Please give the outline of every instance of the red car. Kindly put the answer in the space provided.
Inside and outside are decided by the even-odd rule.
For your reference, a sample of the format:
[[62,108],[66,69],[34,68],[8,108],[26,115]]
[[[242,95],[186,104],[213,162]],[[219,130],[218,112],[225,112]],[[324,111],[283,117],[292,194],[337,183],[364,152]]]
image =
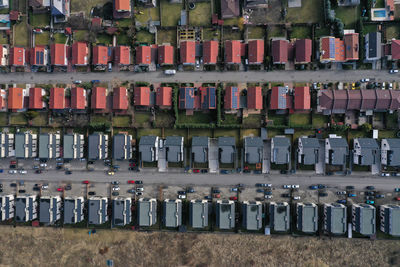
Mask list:
[[58,188],[57,189],[58,192],[63,192],[64,190],[64,188],[60,187]]
[[193,173],[199,173],[201,171],[198,169],[193,169]]
[[128,184],[135,184],[135,181],[133,180],[128,180]]
[[129,166],[131,167],[135,167],[137,165],[134,163],[130,163]]
[[237,200],[237,197],[235,196],[233,196],[228,199],[232,200]]
[[398,201],[400,201],[400,197],[398,197],[394,198]]
[[219,194],[215,194],[214,193],[213,198],[218,198],[218,199],[222,196]]
[[11,162],[10,160],[10,165],[14,165],[18,163],[14,160],[12,160]]
[[87,184],[91,183],[87,180],[83,181],[83,184]]

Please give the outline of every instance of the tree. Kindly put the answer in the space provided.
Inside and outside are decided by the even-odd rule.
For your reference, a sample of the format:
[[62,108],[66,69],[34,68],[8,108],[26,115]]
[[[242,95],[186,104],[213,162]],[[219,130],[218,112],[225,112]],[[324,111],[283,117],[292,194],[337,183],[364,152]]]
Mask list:
[[361,125],[361,129],[367,133],[371,132],[372,128],[372,125],[369,123],[365,123]]
[[38,116],[40,114],[36,111],[27,111],[25,114],[25,116],[27,120],[31,120]]

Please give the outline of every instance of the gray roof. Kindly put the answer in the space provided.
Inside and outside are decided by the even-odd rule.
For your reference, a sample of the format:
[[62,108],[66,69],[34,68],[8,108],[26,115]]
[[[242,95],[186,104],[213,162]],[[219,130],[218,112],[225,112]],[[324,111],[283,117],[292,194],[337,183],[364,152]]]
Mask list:
[[262,219],[263,215],[262,208],[262,204],[259,202],[252,201],[250,202],[244,202],[242,205],[243,223],[243,227],[247,230],[258,230],[262,228]]
[[381,222],[381,228],[384,232],[393,236],[400,236],[400,205],[385,205],[380,208],[384,210],[383,222]]
[[123,160],[130,159],[131,157],[132,152],[131,145],[132,137],[129,135],[121,134],[117,134],[113,136],[113,149],[112,147],[113,155],[113,159],[119,160]]
[[270,225],[271,229],[277,232],[285,232],[289,230],[290,228],[290,207],[286,202],[284,203],[277,203],[271,202],[270,207]]
[[273,162],[276,164],[285,164],[289,163],[290,159],[290,142],[289,138],[285,137],[275,137],[271,139],[274,144],[272,151]]
[[157,221],[157,202],[153,199],[140,199],[138,203],[138,213],[137,211],[138,216],[138,220],[139,226],[150,226],[154,225]]
[[374,206],[365,204],[361,204],[357,205],[353,205],[353,220],[354,224],[353,226],[355,231],[363,235],[368,235],[366,236],[372,235],[376,233],[376,211]]
[[84,141],[82,140],[81,139],[79,134],[65,134],[63,140],[63,158],[66,159],[70,159],[81,158],[80,154],[83,154],[83,149]]
[[388,144],[390,148],[390,149],[387,156],[388,164],[390,166],[400,166],[400,139],[396,138],[388,138],[390,139],[385,139]]
[[[35,195],[33,199],[32,197],[20,196],[22,197],[17,197],[15,201],[15,212],[16,222],[27,222],[32,220],[36,218],[36,207],[35,203],[36,197]],[[28,217],[26,217],[25,209],[29,210],[28,211]]]
[[[25,148],[28,148],[28,153],[27,158],[31,158],[33,155],[33,145],[32,147],[33,141],[32,134],[28,133],[16,133],[15,136],[15,154],[16,158],[26,158],[25,152]],[[25,138],[26,134],[28,138],[27,139]]]
[[333,165],[341,165],[345,164],[347,155],[349,154],[347,141],[343,138],[328,138],[331,148],[329,152],[329,163]]
[[82,197],[78,197],[80,198],[65,198],[64,201],[64,224],[70,224],[77,223],[83,220],[84,216],[83,212],[84,202]]
[[129,198],[116,198],[118,199],[113,199],[112,204],[112,212],[113,216],[112,217],[112,225],[115,226],[123,226],[127,224],[131,223],[131,199]]
[[59,199],[54,197],[44,197],[40,199],[39,220],[42,223],[53,223],[57,221],[59,219],[60,211],[58,204]]
[[59,142],[57,145],[57,136],[54,134],[49,133],[47,134],[40,134],[39,137],[39,158],[43,159],[56,158],[59,150]]
[[156,146],[155,148],[157,137],[158,136],[143,136],[140,138],[139,145],[139,151],[141,155],[141,160],[144,162],[152,162],[155,160],[155,156],[156,150],[155,152]]
[[[94,133],[88,136],[88,159],[91,160],[105,159],[107,156],[108,144],[108,140],[106,140],[106,135],[99,133]],[[100,142],[101,142],[101,146],[100,146]],[[99,147],[101,148],[100,150]]]
[[91,224],[101,224],[105,223],[108,219],[107,214],[107,201],[106,199],[94,197],[88,200],[88,223]]
[[302,205],[297,205],[297,229],[306,233],[313,233],[317,231],[318,229],[318,206],[310,203],[305,203]]
[[326,226],[325,227],[327,231],[333,234],[343,234],[346,232],[347,226],[347,207],[341,204],[335,203],[331,204],[327,204],[325,205],[326,213],[325,218],[324,218]]
[[361,149],[360,164],[363,165],[371,165],[377,163],[378,160],[380,155],[378,141],[377,143],[376,139],[370,138],[357,138],[359,144]]
[[163,203],[163,214],[164,226],[167,227],[177,227],[181,225],[182,223],[182,201],[178,200],[179,201],[166,199]]
[[365,35],[365,56],[367,60],[379,60],[382,56],[381,34],[380,32],[372,32]]
[[165,142],[165,146],[167,153],[167,161],[170,162],[181,162],[183,157],[182,153],[183,149],[183,137],[179,136],[167,136]]
[[264,145],[262,139],[259,137],[245,137],[244,139],[245,153],[245,161],[250,164],[262,163],[263,153],[263,149]]
[[209,137],[201,136],[196,136],[192,138],[192,153],[194,158],[193,159],[195,163],[206,163],[208,160]]
[[[10,153],[10,151],[12,151],[14,146],[14,142],[9,139],[9,134],[7,133],[0,133],[0,138],[3,139],[4,139],[4,143],[2,142],[0,142],[0,151],[3,151],[4,149],[4,158],[11,156]],[[2,157],[2,153],[0,153],[0,157]]]
[[13,195],[4,195],[0,197],[0,221],[6,220],[10,219],[14,217],[14,204]]
[[318,157],[320,146],[319,140],[316,138],[300,138],[303,148],[302,160],[302,164],[307,165],[313,165],[317,163],[318,161]]
[[208,226],[208,212],[209,202],[200,200],[190,201],[190,208],[189,213],[190,211],[190,226],[194,228],[203,228]]
[[223,200],[222,201],[218,201],[216,205],[216,226],[220,229],[231,229],[235,227],[235,204],[233,201]]
[[235,138],[233,137],[219,137],[218,140],[219,155],[219,159],[221,163],[233,163],[236,151],[236,145]]

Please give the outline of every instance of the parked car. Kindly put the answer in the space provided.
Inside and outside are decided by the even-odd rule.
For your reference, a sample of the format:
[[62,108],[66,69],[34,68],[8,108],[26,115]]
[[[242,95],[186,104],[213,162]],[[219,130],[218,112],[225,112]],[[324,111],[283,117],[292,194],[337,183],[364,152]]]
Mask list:
[[302,198],[299,196],[293,196],[293,200],[300,200]]
[[318,193],[319,197],[324,197],[328,196],[328,193],[324,192],[320,192]]
[[374,197],[380,199],[381,198],[385,198],[385,195],[383,194],[379,194]]
[[186,199],[186,195],[179,194],[178,197],[178,199]]
[[208,170],[206,169],[201,169],[201,173],[208,173]]
[[16,183],[12,183],[11,182],[10,187],[16,187],[18,185]]
[[387,177],[390,176],[390,173],[381,173],[382,178],[383,177]]
[[18,191],[20,194],[26,193],[26,190],[22,189]]
[[373,200],[366,200],[366,204],[370,204],[371,205],[375,204],[375,201]]
[[212,197],[207,195],[207,196],[204,197],[204,199],[208,200],[212,199]]
[[42,190],[47,190],[48,188],[48,184],[43,184],[41,187]]
[[264,195],[264,198],[267,199],[271,199],[274,197],[271,195]]
[[265,191],[265,195],[272,195],[272,191]]
[[346,189],[349,190],[354,190],[355,188],[356,187],[349,185],[351,186],[346,186]]
[[90,181],[86,180],[81,183],[85,184],[90,184]]
[[257,189],[256,192],[259,193],[264,193],[264,189]]
[[11,174],[16,174],[17,172],[17,170],[9,170],[8,173]]
[[365,196],[365,199],[368,200],[373,200],[376,198],[373,196]]
[[349,192],[348,197],[356,197],[356,194],[354,193],[350,193]]
[[66,190],[68,191],[72,189],[72,186],[69,184],[65,186],[65,190]]
[[347,192],[345,191],[339,191],[335,193],[338,195],[346,195]]
[[144,190],[144,188],[142,187],[138,187],[135,189],[139,192],[143,192]]
[[367,186],[366,189],[369,190],[373,190],[376,188],[373,186]]
[[231,191],[232,192],[238,192],[238,188],[234,187],[236,188],[231,188],[230,192]]
[[283,185],[283,188],[286,189],[291,189],[292,187],[292,185]]
[[285,194],[281,194],[281,197],[285,198],[289,198],[290,196],[290,194],[284,193]]
[[258,187],[262,187],[264,185],[261,183],[256,183],[255,186]]
[[178,193],[177,191],[178,195],[186,195],[186,192],[184,191],[178,191]]
[[19,174],[27,174],[27,171],[25,170],[19,170]]
[[113,186],[112,189],[112,191],[119,191],[120,189],[120,187],[118,186]]
[[42,170],[36,170],[35,173],[37,174],[41,174],[42,172]]
[[233,196],[228,199],[232,200],[236,200],[239,199],[235,196]]
[[72,82],[75,84],[81,84],[83,82],[80,80],[76,80]]
[[347,200],[345,199],[344,199],[337,200],[337,203],[344,204],[348,203],[347,202]]
[[400,192],[400,188],[395,188],[394,191],[396,192]]
[[62,187],[60,187],[58,188],[57,189],[58,192],[63,192],[64,190],[64,188]]
[[170,69],[166,70],[164,72],[165,75],[172,75],[176,74],[176,70]]
[[222,196],[219,194],[213,194],[213,198],[216,198],[218,199]]
[[262,187],[272,187],[272,184],[268,184],[264,183],[260,185],[262,185]]
[[127,193],[135,194],[136,190],[135,192],[135,189],[130,189],[126,191],[128,192]]
[[192,172],[195,173],[200,173],[200,170],[198,169],[193,169]]
[[326,188],[326,185],[320,184],[318,184],[318,189],[322,189]]
[[400,197],[396,197],[395,200],[400,201]]
[[72,173],[72,171],[68,170],[66,170],[65,173],[67,175],[71,175]]
[[143,181],[139,180],[137,180],[136,179],[135,184],[143,184]]
[[314,190],[318,189],[318,185],[310,185],[309,188],[310,190]]
[[119,185],[120,184],[119,181],[112,181],[111,184],[114,185]]
[[188,187],[186,191],[188,192],[186,193],[194,193],[195,191],[193,187]]
[[119,192],[114,191],[113,193],[112,191],[112,196],[119,196]]
[[220,170],[220,174],[228,174],[231,172],[228,170]]
[[142,196],[143,194],[143,192],[136,192],[137,197],[138,196]]
[[366,191],[365,194],[367,196],[374,196],[375,194],[375,192],[373,191]]
[[214,194],[218,194],[222,192],[218,189],[213,189],[212,192]]
[[292,185],[291,187],[294,189],[299,189],[299,185]]
[[40,167],[45,168],[43,167],[47,167],[47,164],[46,163],[42,163],[41,162]]
[[389,72],[391,74],[398,73],[398,70],[396,69],[390,69]]
[[91,191],[87,193],[89,194],[88,195],[92,196],[97,194],[95,193],[97,192]]

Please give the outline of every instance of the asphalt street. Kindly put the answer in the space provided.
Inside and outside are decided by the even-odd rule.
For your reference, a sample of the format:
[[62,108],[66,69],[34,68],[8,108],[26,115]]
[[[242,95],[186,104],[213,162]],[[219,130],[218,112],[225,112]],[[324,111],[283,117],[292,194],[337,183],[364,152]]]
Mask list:
[[268,82],[272,81],[299,82],[331,82],[340,81],[347,82],[356,81],[365,78],[374,78],[378,81],[400,81],[400,74],[391,74],[386,70],[320,70],[318,71],[273,71],[269,72],[263,71],[233,72],[205,72],[201,71],[183,72],[177,72],[176,75],[170,76],[164,75],[162,71],[140,73],[126,72],[90,72],[84,73],[80,72],[36,73],[14,73],[0,74],[0,77],[3,83],[67,83],[78,80],[84,81],[98,80],[105,82],[109,82],[113,80],[134,81],[140,81],[153,83],[160,82]]

